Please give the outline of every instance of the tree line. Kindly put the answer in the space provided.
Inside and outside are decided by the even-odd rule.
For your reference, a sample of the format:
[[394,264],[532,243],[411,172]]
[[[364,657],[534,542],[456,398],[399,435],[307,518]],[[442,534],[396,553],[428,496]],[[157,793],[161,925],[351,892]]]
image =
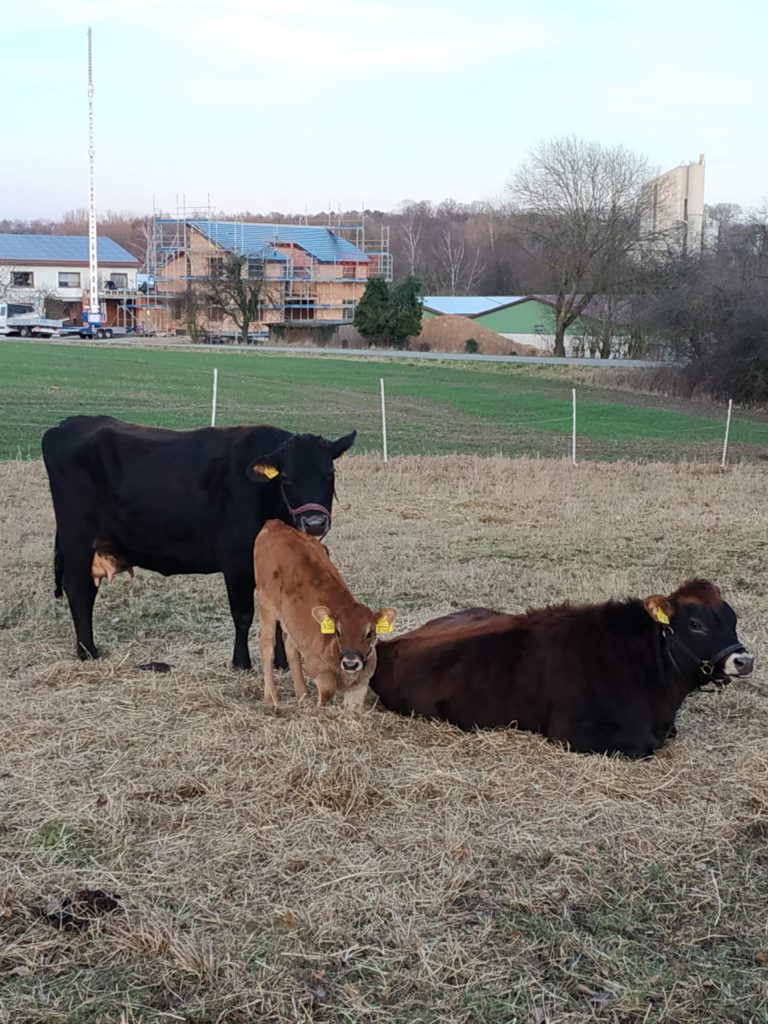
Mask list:
[[[751,402],[768,401],[768,207],[748,211],[728,202],[708,209],[718,233],[712,245],[681,250],[676,238],[652,237],[641,229],[652,198],[647,184],[655,175],[643,156],[626,149],[568,137],[542,142],[511,176],[502,194],[493,201],[406,201],[393,211],[365,210],[365,224],[369,238],[388,230],[396,275],[391,289],[377,279],[359,308],[357,321],[362,333],[388,344],[403,344],[405,329],[413,329],[413,297],[419,288],[422,294],[547,295],[552,304],[554,354],[564,355],[566,330],[577,321],[589,325],[581,344],[586,354],[664,359],[684,365],[680,384]],[[99,229],[143,260],[150,235],[147,217],[111,211],[99,220]],[[87,233],[87,210],[73,210],[60,220],[0,221],[0,232]],[[297,217],[283,213],[240,211],[220,219],[329,226],[360,219],[358,211]],[[230,285],[231,299],[219,295],[247,320],[249,302],[256,303],[261,296],[243,294],[234,262]]]

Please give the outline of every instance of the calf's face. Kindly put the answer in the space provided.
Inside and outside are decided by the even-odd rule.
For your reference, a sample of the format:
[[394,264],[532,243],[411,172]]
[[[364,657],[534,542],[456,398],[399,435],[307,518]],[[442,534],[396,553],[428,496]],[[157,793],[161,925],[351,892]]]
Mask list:
[[322,633],[335,638],[339,659],[338,666],[343,678],[359,673],[369,665],[375,653],[375,645],[379,635],[391,632],[398,613],[395,608],[387,607],[376,613],[361,605],[357,605],[342,614],[336,614],[326,606],[316,606],[312,608],[312,616],[319,625]]
[[750,676],[755,660],[738,638],[736,630],[737,617],[731,606],[723,600],[720,590],[708,580],[689,580],[667,598],[659,595],[646,599],[646,607],[653,618],[669,631],[668,640],[671,653],[687,671],[689,667],[719,685],[725,685],[733,679]]

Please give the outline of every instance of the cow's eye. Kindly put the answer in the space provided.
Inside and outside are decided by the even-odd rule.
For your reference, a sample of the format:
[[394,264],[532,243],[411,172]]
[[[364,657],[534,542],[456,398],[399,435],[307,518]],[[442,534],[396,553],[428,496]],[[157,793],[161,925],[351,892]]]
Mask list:
[[371,638],[373,630],[372,627],[369,626],[366,631],[363,638],[367,640]]
[[689,619],[689,628],[694,632],[703,633],[707,632],[706,626],[697,619]]

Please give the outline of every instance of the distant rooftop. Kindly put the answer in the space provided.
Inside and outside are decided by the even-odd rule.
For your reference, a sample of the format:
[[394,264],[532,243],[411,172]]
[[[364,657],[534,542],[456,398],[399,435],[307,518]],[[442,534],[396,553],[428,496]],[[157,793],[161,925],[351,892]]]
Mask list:
[[[43,234],[0,234],[0,263],[44,263],[67,264],[72,263],[89,264],[89,240],[87,236],[48,235]],[[137,258],[108,237],[102,235],[97,242],[98,263],[113,265],[122,264],[138,266],[139,262]]]
[[507,305],[523,300],[526,296],[423,296],[422,301],[425,308],[432,312],[449,315],[477,316]]
[[262,255],[266,247],[282,244],[295,244],[319,261],[331,263],[346,261],[368,264],[370,258],[360,249],[327,228],[278,224],[267,224],[224,221],[190,220],[189,224],[217,245],[225,249],[242,254]]

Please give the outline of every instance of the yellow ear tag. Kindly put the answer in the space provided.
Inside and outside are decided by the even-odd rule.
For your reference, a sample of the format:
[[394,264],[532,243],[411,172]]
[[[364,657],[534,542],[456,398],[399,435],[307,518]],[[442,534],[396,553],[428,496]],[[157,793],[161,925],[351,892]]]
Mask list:
[[389,620],[382,616],[376,621],[375,628],[376,635],[390,634],[389,633],[393,632],[393,627]]
[[267,478],[272,479],[279,475],[279,471],[275,467],[268,465],[262,465],[254,467],[254,468]]
[[666,613],[660,608],[656,608],[655,613],[656,620],[661,624],[666,625],[670,624],[670,620]]
[[320,623],[321,634],[332,635],[336,632],[334,620],[330,616],[326,616]]

